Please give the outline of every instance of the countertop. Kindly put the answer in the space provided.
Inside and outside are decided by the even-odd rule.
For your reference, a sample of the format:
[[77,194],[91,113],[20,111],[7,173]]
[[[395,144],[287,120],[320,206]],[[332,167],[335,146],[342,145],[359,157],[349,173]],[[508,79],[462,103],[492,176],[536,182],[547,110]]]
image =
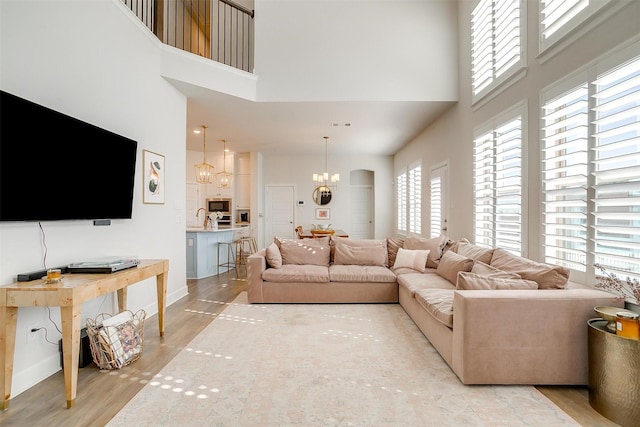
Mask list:
[[232,231],[245,229],[247,227],[246,225],[240,226],[236,225],[228,226],[224,226],[220,225],[217,229],[205,229],[201,226],[197,227],[188,227],[186,228],[186,232],[204,232],[211,233],[227,231]]

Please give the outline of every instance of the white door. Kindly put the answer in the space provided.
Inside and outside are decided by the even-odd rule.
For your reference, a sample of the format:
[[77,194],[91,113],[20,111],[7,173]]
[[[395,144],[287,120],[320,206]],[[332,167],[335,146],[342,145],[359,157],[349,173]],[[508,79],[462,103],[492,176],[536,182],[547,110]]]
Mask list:
[[373,190],[371,186],[367,185],[352,185],[350,188],[350,224],[347,232],[351,238],[364,239],[370,239],[374,237],[373,210]]
[[448,197],[448,163],[438,165],[431,169],[430,176],[430,237],[436,237],[440,235],[448,235]]
[[265,206],[266,204],[265,215],[265,242],[272,242],[275,236],[283,238],[294,238],[294,199],[295,189],[294,185],[267,185],[266,188]]
[[204,218],[204,213],[201,213],[199,220],[196,215],[197,211],[200,207],[200,197],[199,184],[193,183],[187,183],[186,186],[186,205],[185,203],[186,226],[189,227],[202,225]]

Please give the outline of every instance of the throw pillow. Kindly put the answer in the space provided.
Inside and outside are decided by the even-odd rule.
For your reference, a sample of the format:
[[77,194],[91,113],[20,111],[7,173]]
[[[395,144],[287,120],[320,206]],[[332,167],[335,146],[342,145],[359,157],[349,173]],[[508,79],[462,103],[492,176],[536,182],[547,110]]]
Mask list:
[[266,252],[266,260],[270,266],[277,269],[282,267],[282,258],[279,247],[274,241],[267,247]]
[[435,268],[438,266],[438,262],[442,255],[442,250],[447,241],[446,237],[441,235],[441,236],[429,239],[413,236],[404,240],[404,249],[421,249],[430,251],[426,264],[426,267]]
[[393,270],[401,268],[409,268],[420,272],[424,272],[429,250],[411,250],[407,249],[399,248],[393,265]]
[[508,278],[492,276],[482,276],[472,272],[460,272],[457,277],[456,289],[461,290],[533,290],[538,289],[538,284],[534,281],[515,278]]
[[492,266],[476,260],[471,271],[471,272],[481,276],[486,276],[503,278],[512,279],[521,279],[521,276],[519,274],[512,272],[507,272],[496,268]]
[[481,247],[467,242],[458,242],[457,248],[455,252],[461,255],[471,258],[475,261],[479,261],[488,264],[492,261],[491,260],[494,248]]
[[380,247],[384,248],[384,261],[383,266],[388,266],[387,243],[386,239],[357,239],[335,236],[331,236],[332,256],[332,260],[336,261],[335,260],[335,249],[338,244],[343,244],[352,247],[366,247],[364,248]]
[[564,289],[569,279],[569,269],[565,267],[546,264],[533,261],[523,257],[512,254],[504,249],[495,248],[490,265],[505,271],[514,272],[519,274],[523,279],[532,280],[538,283],[540,289]]
[[458,272],[462,271],[465,272],[470,272],[473,266],[474,261],[470,258],[468,258],[451,251],[447,251],[442,257],[436,269],[437,274],[446,279],[453,284],[456,285]]
[[392,238],[387,238],[388,261],[389,267],[394,265],[397,253],[400,248],[403,248],[404,243],[404,239]]
[[288,264],[329,266],[330,249],[328,244],[322,244],[315,241],[323,239],[300,239],[296,240],[285,240],[281,241],[280,250],[282,257],[282,261],[283,265]]
[[334,254],[333,263],[337,265],[354,265],[377,266],[386,267],[387,252],[386,247],[381,245],[373,246],[352,246],[341,243],[336,243]]

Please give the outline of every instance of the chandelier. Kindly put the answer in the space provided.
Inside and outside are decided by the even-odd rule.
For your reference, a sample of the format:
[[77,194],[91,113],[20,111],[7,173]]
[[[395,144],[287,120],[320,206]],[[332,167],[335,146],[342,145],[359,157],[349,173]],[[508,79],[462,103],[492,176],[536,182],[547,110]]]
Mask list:
[[325,171],[322,173],[314,173],[312,177],[314,183],[316,187],[337,187],[340,177],[338,173],[330,175],[328,171],[328,136],[324,136],[325,142]]
[[231,188],[232,184],[232,179],[233,177],[231,172],[226,172],[226,152],[228,151],[226,148],[226,140],[220,140],[224,143],[223,160],[223,171],[216,174],[217,188]]
[[203,129],[203,162],[198,164],[194,164],[196,179],[197,183],[205,184],[209,184],[214,182],[215,177],[214,170],[214,166],[206,162],[206,125],[200,125]]

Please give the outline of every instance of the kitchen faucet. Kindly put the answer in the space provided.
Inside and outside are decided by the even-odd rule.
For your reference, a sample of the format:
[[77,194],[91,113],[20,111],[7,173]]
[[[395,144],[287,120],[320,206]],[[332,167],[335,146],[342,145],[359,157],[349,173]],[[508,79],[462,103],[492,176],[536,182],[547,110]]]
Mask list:
[[197,218],[199,215],[200,210],[205,211],[204,219],[203,224],[203,228],[207,229],[208,218],[206,212],[207,211],[203,208],[199,208],[197,211],[196,216]]

